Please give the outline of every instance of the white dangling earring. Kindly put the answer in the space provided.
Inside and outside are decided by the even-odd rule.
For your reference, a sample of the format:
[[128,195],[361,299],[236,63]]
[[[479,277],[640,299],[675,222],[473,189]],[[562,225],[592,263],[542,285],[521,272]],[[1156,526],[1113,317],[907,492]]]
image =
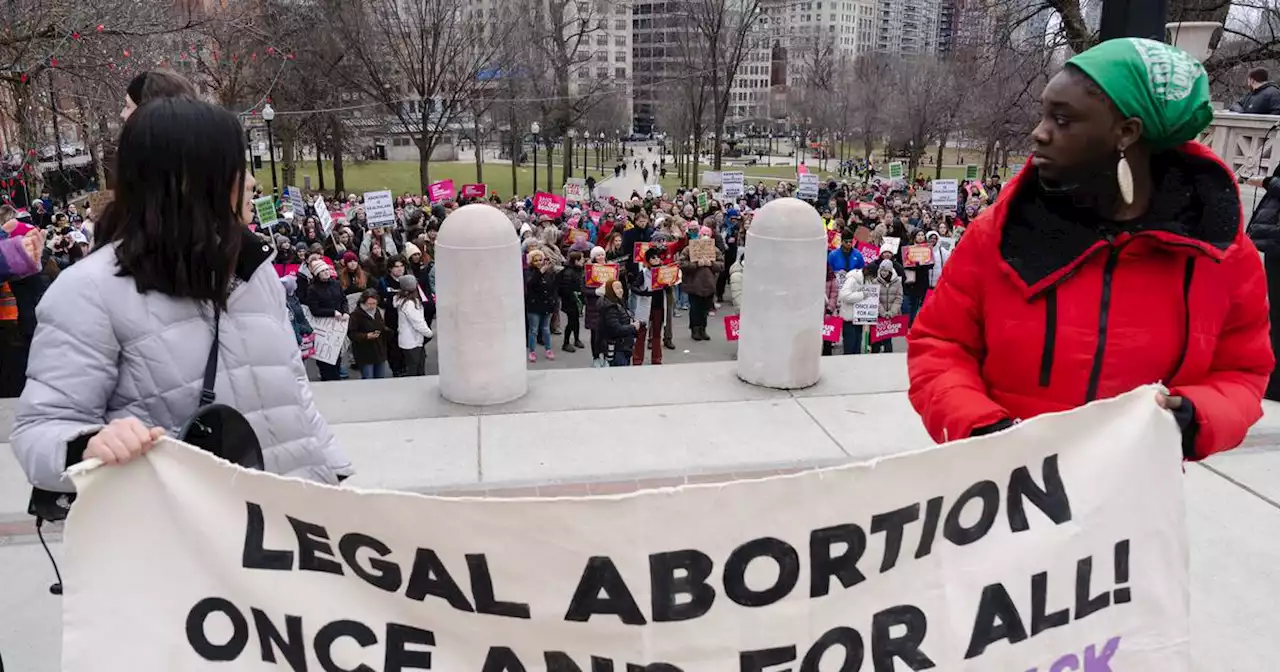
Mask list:
[[1134,185],[1132,171],[1123,149],[1120,149],[1120,156],[1121,154],[1117,167],[1117,176],[1119,189],[1121,197],[1126,205],[1132,205],[1134,198]]

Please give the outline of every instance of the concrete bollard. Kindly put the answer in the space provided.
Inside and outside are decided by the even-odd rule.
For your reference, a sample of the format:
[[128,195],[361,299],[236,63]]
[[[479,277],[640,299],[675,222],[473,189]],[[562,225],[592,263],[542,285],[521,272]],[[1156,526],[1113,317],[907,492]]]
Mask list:
[[772,201],[756,211],[747,239],[747,267],[741,316],[737,366],[737,376],[747,383],[775,389],[799,389],[814,385],[819,380],[825,296],[825,258],[827,239],[821,218],[811,205],[795,198],[784,198]]
[[472,203],[459,209],[445,219],[436,240],[437,330],[440,390],[444,398],[459,404],[488,405],[504,403],[522,397],[527,390],[526,338],[520,241],[510,220],[493,206]]

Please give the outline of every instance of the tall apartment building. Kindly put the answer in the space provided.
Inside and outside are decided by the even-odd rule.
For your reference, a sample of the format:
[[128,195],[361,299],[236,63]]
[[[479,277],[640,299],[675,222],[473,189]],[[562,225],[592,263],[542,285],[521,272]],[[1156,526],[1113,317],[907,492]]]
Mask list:
[[929,55],[937,53],[939,37],[939,24],[942,0],[879,0],[879,20],[876,50],[883,53],[906,56],[919,55]]
[[630,23],[632,48],[631,52],[633,132],[643,134],[655,132],[659,104],[662,96],[669,95],[668,79],[675,74],[676,52],[674,43],[669,41],[668,26],[675,19],[668,13],[667,0],[632,0]]

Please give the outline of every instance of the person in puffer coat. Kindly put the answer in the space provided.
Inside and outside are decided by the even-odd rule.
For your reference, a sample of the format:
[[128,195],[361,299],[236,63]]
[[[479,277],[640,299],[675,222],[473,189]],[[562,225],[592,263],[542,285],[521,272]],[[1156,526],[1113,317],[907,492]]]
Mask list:
[[[40,303],[26,386],[19,403],[10,442],[30,483],[44,490],[71,492],[74,484],[61,476],[68,465],[91,457],[113,465],[140,457],[161,435],[176,433],[201,405],[201,389],[217,317],[219,336],[216,400],[244,414],[260,440],[266,471],[332,485],[353,472],[352,465],[314,403],[287,312],[285,294],[272,265],[272,247],[249,232],[253,178],[244,174],[244,134],[235,116],[221,108],[190,99],[172,98],[150,102],[132,115],[120,135],[115,201],[99,225],[99,248],[59,276]],[[198,185],[175,194],[175,185]],[[165,216],[163,224],[147,218]]]
[[[1256,208],[1246,230],[1248,236],[1262,254],[1268,295],[1272,315],[1280,306],[1280,163],[1272,175],[1264,178],[1248,179],[1249,184],[1265,191]],[[1268,381],[1264,394],[1265,398],[1272,400],[1280,400],[1280,375],[1273,371]],[[1280,351],[1280,329],[1271,329],[1270,341],[1273,354]]]
[[[950,441],[1001,430],[1022,419],[1067,410],[1160,381],[1169,389],[1153,401],[1171,412],[1182,431],[1182,458],[1195,460],[1236,447],[1262,414],[1261,397],[1275,363],[1270,341],[1265,277],[1258,252],[1244,231],[1234,173],[1210,150],[1194,140],[1213,119],[1207,74],[1193,56],[1155,41],[1126,38],[1107,41],[1073,58],[1042,92],[1043,116],[1032,136],[1036,154],[988,211],[976,219],[948,260],[945,274],[908,335],[909,398],[935,441]],[[1177,97],[1147,74],[1152,62],[1170,68],[1180,87]]]
[[[903,291],[902,280],[898,273],[892,260],[885,259],[880,261],[874,281],[879,287],[879,319],[890,319],[900,315],[903,301]],[[875,343],[870,343],[870,353],[893,353],[892,339],[885,339]],[[846,276],[846,287],[849,280]]]

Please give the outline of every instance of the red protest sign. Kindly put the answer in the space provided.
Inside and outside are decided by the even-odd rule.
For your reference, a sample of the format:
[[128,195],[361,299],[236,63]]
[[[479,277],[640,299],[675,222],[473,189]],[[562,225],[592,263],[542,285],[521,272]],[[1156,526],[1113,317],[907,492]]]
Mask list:
[[933,251],[931,247],[927,245],[911,245],[903,248],[903,266],[913,266],[933,264]]
[[869,340],[873,343],[896,337],[905,336],[908,330],[908,317],[903,315],[892,318],[880,318],[872,327]]
[[484,184],[467,184],[462,186],[461,196],[465,198],[484,198],[487,193],[487,186]]
[[447,179],[429,185],[428,190],[429,201],[433,203],[453,199],[456,193],[453,180]]
[[597,211],[589,211],[588,214],[589,217],[594,223],[599,224],[603,212]]
[[637,263],[644,263],[646,251],[655,245],[649,242],[639,242],[634,244],[633,255],[633,261]]
[[681,272],[678,265],[671,264],[656,268],[652,272],[652,287],[656,289],[669,287],[680,283],[681,279]]
[[739,340],[740,321],[740,315],[727,315],[724,319],[725,336],[727,341],[735,341]]
[[843,330],[843,320],[837,316],[826,316],[823,321],[823,341],[834,343],[841,341]]
[[880,250],[873,245],[866,243],[859,242],[856,246],[857,251],[862,255],[866,263],[872,263],[878,260],[880,255]]
[[566,201],[564,197],[544,192],[538,192],[534,195],[533,204],[533,212],[538,215],[546,215],[552,217],[558,217],[563,213],[566,207]]
[[584,272],[586,279],[586,285],[593,288],[600,287],[607,283],[612,281],[618,277],[619,269],[618,264],[585,264]]

